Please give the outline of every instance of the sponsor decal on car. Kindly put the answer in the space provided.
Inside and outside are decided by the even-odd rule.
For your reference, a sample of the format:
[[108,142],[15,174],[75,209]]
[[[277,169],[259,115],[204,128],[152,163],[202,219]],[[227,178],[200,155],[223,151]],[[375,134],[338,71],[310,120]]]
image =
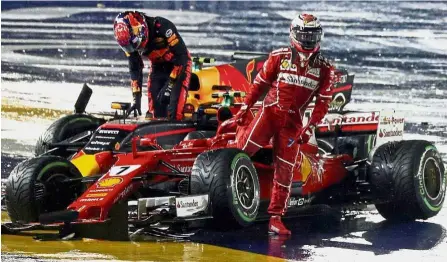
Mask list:
[[120,144],[121,143],[117,142],[114,147],[115,150],[119,150],[120,148]]
[[100,151],[104,149],[102,148],[96,147],[92,147],[89,146],[85,147],[85,150]]
[[100,197],[104,197],[109,193],[90,193],[85,196],[88,198],[93,198]]
[[84,198],[80,199],[80,202],[92,202],[101,201],[105,198]]
[[97,132],[100,134],[119,134],[119,130],[114,130],[102,129]]
[[184,217],[191,216],[201,211],[203,211],[207,208],[208,204],[208,195],[199,195],[195,196],[181,197],[176,198],[176,203],[175,203],[177,215],[179,217]]
[[177,202],[176,206],[178,207],[176,208],[185,208],[198,207],[198,201],[197,201],[194,199],[192,199],[191,202],[188,202],[184,201],[186,202],[181,201],[181,200]]
[[403,136],[403,131],[398,129],[392,130],[380,129],[379,132],[379,136],[380,138],[387,137],[399,136]]
[[92,193],[103,192],[109,192],[114,190],[111,188],[99,188],[90,190],[88,191]]
[[389,116],[384,116],[381,120],[380,124],[382,125],[397,124],[404,123],[404,119],[403,117],[399,117]]
[[131,184],[129,185],[115,198],[113,203],[115,203],[120,200],[124,198],[129,194],[131,193],[134,187],[134,184]]
[[110,142],[97,141],[97,140],[95,141],[93,141],[89,144],[94,145],[101,145],[106,146],[110,144]]
[[377,131],[376,146],[392,141],[397,141],[403,139],[404,124],[404,119],[403,114],[394,110],[381,110],[379,117],[379,123]]
[[191,141],[189,141],[182,144],[183,149],[184,148],[188,148],[193,147],[194,143]]
[[113,136],[102,136],[98,135],[94,137],[97,139],[103,139],[112,140],[116,138]]
[[344,104],[346,103],[346,99],[344,94],[342,93],[337,93],[331,102],[329,106],[329,110],[334,110],[339,111]]
[[288,207],[297,206],[301,206],[310,204],[314,197],[313,196],[309,198],[302,198],[290,197],[288,203]]
[[108,177],[110,178],[106,178],[97,182],[97,186],[100,187],[113,187],[117,185],[122,183],[123,179],[119,177]]
[[[374,124],[378,123],[380,115],[376,112],[369,112],[367,113],[350,113],[342,115],[340,115],[340,117],[333,118],[329,117],[325,117],[318,125],[322,125],[327,126],[329,123],[331,126],[336,125],[347,125],[368,124]],[[327,114],[330,115],[332,114]]]

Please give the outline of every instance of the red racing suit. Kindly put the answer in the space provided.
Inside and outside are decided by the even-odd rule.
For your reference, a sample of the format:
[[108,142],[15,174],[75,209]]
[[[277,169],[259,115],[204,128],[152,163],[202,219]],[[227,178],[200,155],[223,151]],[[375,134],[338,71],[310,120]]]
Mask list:
[[291,147],[288,147],[289,139],[295,139],[303,127],[302,121],[305,109],[316,95],[316,103],[308,124],[315,125],[320,122],[327,112],[332,98],[332,88],[334,80],[334,67],[319,53],[313,54],[306,63],[301,63],[300,58],[297,53],[290,48],[283,48],[271,52],[268,58],[252,84],[251,91],[244,101],[248,108],[254,105],[261,95],[267,92],[261,108],[250,123],[245,126],[239,126],[236,133],[237,147],[252,155],[265,146],[273,139],[274,165],[274,179],[270,205],[267,212],[276,215],[283,215],[287,205],[294,171],[298,172],[301,156],[298,143],[294,143]]

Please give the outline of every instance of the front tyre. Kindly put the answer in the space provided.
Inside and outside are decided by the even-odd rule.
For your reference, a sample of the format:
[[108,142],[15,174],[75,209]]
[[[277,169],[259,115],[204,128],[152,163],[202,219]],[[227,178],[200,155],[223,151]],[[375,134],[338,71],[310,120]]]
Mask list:
[[5,191],[5,201],[8,214],[12,222],[23,223],[37,222],[40,214],[63,210],[82,193],[83,187],[81,183],[67,183],[66,179],[78,178],[82,177],[77,168],[70,162],[64,158],[52,156],[42,156],[23,161],[16,166],[11,173],[6,182]]
[[197,157],[193,166],[191,177],[191,194],[204,194],[208,193],[211,206],[211,212],[215,226],[223,228],[247,227],[253,223],[257,216],[260,203],[260,189],[259,182],[256,170],[249,156],[241,150],[235,149],[220,149],[202,153]]
[[439,153],[434,145],[429,142],[421,140],[408,140],[404,141],[394,142],[382,145],[374,152],[374,156],[369,171],[369,179],[378,198],[384,200],[384,203],[376,204],[376,208],[383,217],[389,220],[404,220],[427,219],[438,214],[442,207],[445,198],[446,186],[446,180],[445,169]]

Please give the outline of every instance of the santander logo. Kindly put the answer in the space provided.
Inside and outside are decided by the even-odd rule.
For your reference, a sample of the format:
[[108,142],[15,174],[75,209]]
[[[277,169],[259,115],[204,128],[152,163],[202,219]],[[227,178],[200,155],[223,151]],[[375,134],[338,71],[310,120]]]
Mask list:
[[280,73],[278,77],[278,81],[292,85],[299,86],[309,89],[314,90],[318,85],[318,81],[316,81],[307,77],[295,75],[295,74],[284,73]]

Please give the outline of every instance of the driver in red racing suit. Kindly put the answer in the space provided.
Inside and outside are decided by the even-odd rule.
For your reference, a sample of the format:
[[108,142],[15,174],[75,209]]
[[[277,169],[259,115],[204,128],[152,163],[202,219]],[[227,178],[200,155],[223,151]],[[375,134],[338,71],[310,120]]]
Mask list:
[[129,60],[129,68],[131,79],[131,85],[134,102],[128,113],[134,112],[134,116],[141,115],[141,105],[143,69],[144,66],[142,57],[147,56],[151,64],[149,73],[148,84],[149,111],[154,117],[181,120],[183,116],[183,109],[187,96],[187,92],[191,75],[191,58],[189,53],[183,40],[172,22],[162,17],[150,17],[141,12],[133,11],[126,11],[121,13],[115,18],[114,25],[114,30],[115,38],[120,46],[125,52]]
[[[273,139],[274,159],[274,178],[270,204],[268,210],[271,215],[269,226],[269,232],[287,236],[291,232],[283,225],[281,218],[285,213],[288,200],[294,171],[298,172],[301,159],[300,144],[307,143],[317,123],[321,121],[327,112],[332,98],[332,90],[334,75],[334,67],[319,53],[322,30],[318,19],[314,16],[309,14],[301,14],[292,21],[290,31],[291,47],[283,48],[271,52],[263,67],[255,79],[249,95],[245,98],[243,106],[236,116],[236,121],[238,125],[236,136],[237,147],[252,155],[265,146]],[[249,110],[262,95],[267,92],[261,108],[250,123],[246,123]],[[303,127],[303,117],[305,109],[312,100],[316,96],[315,108],[307,124]]]

